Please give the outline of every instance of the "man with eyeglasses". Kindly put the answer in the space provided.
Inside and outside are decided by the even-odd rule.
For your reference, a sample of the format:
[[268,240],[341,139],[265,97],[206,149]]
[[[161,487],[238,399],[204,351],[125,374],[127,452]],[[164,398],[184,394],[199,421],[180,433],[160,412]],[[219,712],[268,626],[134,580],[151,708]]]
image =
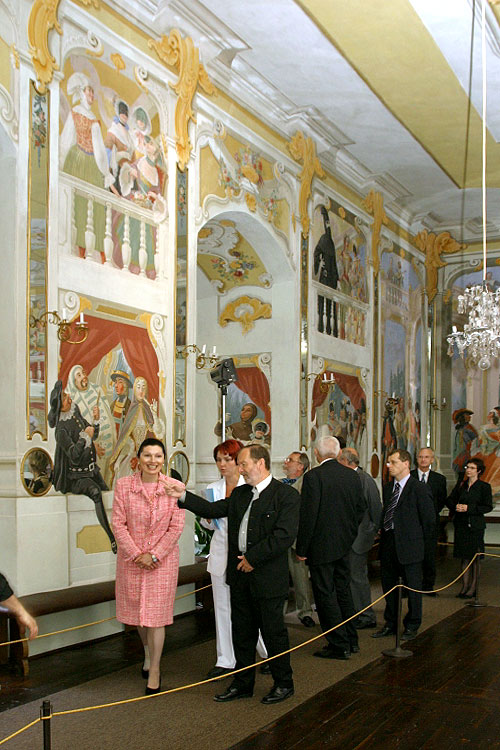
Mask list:
[[[289,570],[293,584],[297,609],[297,614],[300,621],[305,627],[310,628],[316,626],[313,618],[312,605],[314,600],[310,581],[308,568],[304,561],[299,560],[296,555],[295,542],[288,552]],[[309,469],[309,459],[306,453],[297,451],[291,453],[284,461],[282,466],[285,476],[281,481],[292,486],[299,492],[301,491],[304,473]]]

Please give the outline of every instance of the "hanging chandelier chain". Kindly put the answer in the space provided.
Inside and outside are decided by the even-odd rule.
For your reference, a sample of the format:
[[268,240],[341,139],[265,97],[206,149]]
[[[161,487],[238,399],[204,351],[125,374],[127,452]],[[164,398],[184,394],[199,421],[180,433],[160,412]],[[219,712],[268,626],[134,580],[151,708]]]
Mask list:
[[458,331],[456,326],[452,326],[452,333],[447,337],[448,353],[451,357],[456,346],[462,359],[465,352],[483,371],[490,367],[492,358],[500,356],[500,288],[495,291],[489,287],[487,279],[487,239],[486,235],[487,215],[486,178],[486,104],[487,100],[486,41],[486,0],[482,0],[482,107],[482,235],[483,257],[483,276],[482,283],[465,289],[464,293],[458,296],[458,313],[468,315],[468,322],[464,324],[463,331]]

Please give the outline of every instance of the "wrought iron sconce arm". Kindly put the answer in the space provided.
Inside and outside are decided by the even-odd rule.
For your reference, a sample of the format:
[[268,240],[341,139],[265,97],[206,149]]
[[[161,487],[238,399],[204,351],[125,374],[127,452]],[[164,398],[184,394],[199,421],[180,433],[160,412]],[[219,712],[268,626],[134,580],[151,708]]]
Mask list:
[[71,344],[80,344],[85,342],[88,336],[89,327],[87,322],[84,320],[83,313],[80,314],[80,319],[75,322],[77,330],[81,335],[80,340],[71,340],[71,321],[68,321],[65,316],[61,318],[57,311],[46,311],[38,317],[30,314],[29,321],[30,328],[39,328],[46,329],[48,324],[53,324],[57,326],[57,335],[59,340]]

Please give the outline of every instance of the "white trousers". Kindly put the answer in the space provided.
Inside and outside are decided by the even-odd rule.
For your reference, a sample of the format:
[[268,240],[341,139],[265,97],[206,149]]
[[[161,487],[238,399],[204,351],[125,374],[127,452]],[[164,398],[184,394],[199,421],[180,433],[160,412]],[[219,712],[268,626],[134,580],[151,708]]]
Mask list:
[[[216,666],[229,669],[234,669],[236,665],[236,661],[232,642],[231,619],[230,588],[225,581],[225,576],[219,576],[211,574],[213,598],[214,602],[216,631],[216,641],[217,659]],[[260,631],[257,646],[257,651],[259,656],[264,660],[268,656]]]

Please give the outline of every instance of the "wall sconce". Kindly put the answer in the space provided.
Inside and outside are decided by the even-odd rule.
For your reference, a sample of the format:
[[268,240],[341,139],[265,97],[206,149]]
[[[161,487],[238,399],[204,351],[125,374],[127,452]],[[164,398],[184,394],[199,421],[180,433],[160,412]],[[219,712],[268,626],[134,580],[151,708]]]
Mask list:
[[63,315],[61,319],[57,311],[46,311],[38,317],[30,314],[29,321],[30,328],[37,328],[46,329],[48,323],[53,324],[57,326],[57,335],[59,340],[71,344],[81,344],[87,340],[89,327],[87,322],[85,321],[83,312],[80,313],[80,317],[75,323],[78,332],[82,337],[78,340],[70,340],[71,332],[71,321],[67,321],[67,314],[66,309],[63,309]]
[[190,353],[194,353],[196,356],[196,368],[200,370],[206,367],[210,369],[216,365],[218,361],[218,356],[216,353],[216,346],[213,346],[211,354],[207,354],[207,348],[205,343],[201,349],[197,345],[193,344],[194,345],[187,345],[181,348],[177,348],[177,355],[187,359]]
[[447,402],[446,403],[446,398],[443,397],[441,401],[441,405],[439,405],[436,398],[434,397],[428,399],[428,402],[431,408],[436,411],[442,411],[446,408]]
[[327,393],[330,387],[334,385],[336,381],[333,373],[330,373],[330,377],[328,379],[327,376],[326,371],[319,373],[309,373],[308,375],[304,376],[304,380],[307,382],[313,379],[319,383],[320,390],[324,393]]

